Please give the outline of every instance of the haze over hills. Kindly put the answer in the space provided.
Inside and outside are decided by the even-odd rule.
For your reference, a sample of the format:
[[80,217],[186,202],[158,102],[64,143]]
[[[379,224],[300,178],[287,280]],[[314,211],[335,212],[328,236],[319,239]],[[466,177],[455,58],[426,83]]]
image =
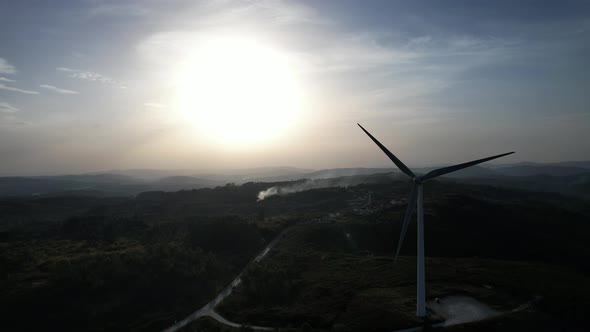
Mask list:
[[[267,182],[288,181],[304,179],[324,179],[360,176],[385,173],[400,173],[396,168],[340,168],[316,170],[302,169],[290,167],[263,168],[228,170],[212,173],[187,170],[166,170],[144,169],[116,170],[100,173],[54,176],[10,177],[0,177],[0,196],[55,195],[69,193],[105,196],[114,195],[133,195],[145,191],[177,191],[220,186],[230,183],[240,184],[248,182]],[[447,178],[464,180],[472,183],[477,183],[567,194],[587,196],[590,191],[590,161],[578,161],[546,164],[538,163],[528,163],[476,166],[450,174]],[[435,168],[412,168],[418,173],[426,173]]]
[[588,168],[576,167],[565,166],[543,165],[524,165],[520,166],[511,166],[495,169],[494,172],[510,176],[522,176],[545,175],[560,176],[582,174],[588,172]]
[[280,176],[308,173],[314,171],[310,169],[305,169],[283,166],[276,167],[263,167],[257,168],[235,169],[198,170],[192,169],[176,169],[172,170],[158,169],[117,169],[101,172],[87,173],[90,174],[109,174],[122,175],[147,181],[154,180],[158,180],[166,177],[179,176],[190,176],[213,180],[226,181],[233,178],[243,180],[248,178]]
[[590,161],[586,160],[580,161],[574,161],[552,162],[547,163],[533,162],[523,162],[503,164],[489,164],[485,166],[491,168],[497,169],[495,168],[503,168],[515,166],[548,166],[571,167],[575,167],[579,168],[590,169]]
[[[1,306],[6,330],[115,331],[162,331],[218,298],[217,293],[229,285],[233,291],[214,308],[217,314],[232,322],[300,331],[356,331],[392,331],[420,324],[414,315],[415,268],[413,236],[408,236],[395,269],[392,258],[401,228],[409,183],[396,172],[385,173],[285,182],[253,182],[192,190],[145,192],[132,197],[96,197],[77,194],[37,197],[6,197],[0,199],[0,230]],[[476,178],[446,179],[429,183],[427,194],[427,257],[429,298],[441,297],[444,303],[448,294],[467,294],[508,315],[480,323],[498,327],[488,329],[466,325],[463,331],[553,331],[586,325],[590,298],[587,236],[590,226],[587,199],[463,183]],[[90,175],[58,177],[87,184],[90,179],[106,185],[128,177]],[[228,331],[218,323],[200,319],[183,331]],[[160,179],[164,185],[181,185],[199,178],[180,176]],[[283,188],[276,194],[258,201],[256,196],[270,188]],[[539,303],[521,312],[511,312],[534,299]],[[522,177],[488,177],[492,181]],[[415,223],[410,223],[408,234],[415,234]],[[231,281],[238,275],[242,280],[238,286]],[[551,179],[564,179],[570,176],[555,176]],[[324,173],[334,177],[334,170]]]

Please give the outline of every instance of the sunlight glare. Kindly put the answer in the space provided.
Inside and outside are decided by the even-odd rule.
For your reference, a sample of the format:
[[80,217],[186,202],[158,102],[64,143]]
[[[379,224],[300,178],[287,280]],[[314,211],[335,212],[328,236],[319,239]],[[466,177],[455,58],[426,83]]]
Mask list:
[[293,71],[284,55],[271,48],[252,40],[241,38],[214,38],[203,42],[192,50],[188,63],[182,67],[177,107],[200,131],[213,140],[229,146],[258,145],[267,144],[283,133],[292,125],[301,106],[301,98]]

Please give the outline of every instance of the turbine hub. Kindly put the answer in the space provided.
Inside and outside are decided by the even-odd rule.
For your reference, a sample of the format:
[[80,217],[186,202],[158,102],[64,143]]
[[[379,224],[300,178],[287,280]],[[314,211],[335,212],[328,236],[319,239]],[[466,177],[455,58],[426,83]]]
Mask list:
[[417,176],[412,179],[415,184],[417,184],[417,185],[422,183],[421,178]]

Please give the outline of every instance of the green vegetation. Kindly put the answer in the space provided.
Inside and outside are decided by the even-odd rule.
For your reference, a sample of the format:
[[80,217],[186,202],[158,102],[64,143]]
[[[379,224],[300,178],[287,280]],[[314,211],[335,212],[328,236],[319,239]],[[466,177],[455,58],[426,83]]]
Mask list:
[[[415,309],[415,258],[402,256],[395,266],[390,256],[375,256],[358,253],[345,253],[339,250],[325,249],[324,245],[316,241],[326,234],[325,228],[334,228],[336,225],[301,226],[291,232],[289,236],[266,261],[244,275],[244,284],[217,309],[227,318],[234,321],[250,322],[255,325],[298,327],[303,321],[315,328],[343,331],[389,331],[421,324],[414,315]],[[478,258],[458,258],[432,257],[427,259],[427,281],[429,298],[440,297],[451,294],[468,294],[490,305],[500,311],[508,311],[539,296],[543,299],[535,305],[538,315],[553,322],[552,327],[559,323],[568,326],[576,326],[583,323],[589,313],[590,299],[589,279],[586,275],[569,268],[537,263]],[[263,296],[274,293],[282,296]],[[323,236],[314,236],[317,231]]]
[[[265,259],[245,270],[242,284],[216,310],[233,322],[298,330],[383,331],[420,324],[414,315],[415,277],[413,223],[397,266],[391,259],[399,234],[408,184],[388,175],[364,176],[364,183],[349,187],[330,187],[271,197],[257,203],[257,192],[275,186],[301,183],[259,183],[175,192],[146,192],[134,197],[102,197],[72,196],[9,198],[0,199],[0,305],[7,330],[104,330],[153,331],[167,327],[207,303],[240,272],[269,241],[287,227],[291,227]],[[588,315],[590,250],[585,241],[590,231],[588,202],[555,195],[446,182],[433,182],[426,194],[427,285],[429,298],[451,294],[469,294],[499,310],[509,310],[541,295],[530,311],[515,313],[475,325],[470,324],[453,329],[494,329],[501,325],[524,328],[530,320],[545,322],[534,327],[581,326]],[[188,326],[186,330],[235,331],[205,317]]]
[[[130,224],[137,234],[119,238],[118,233],[110,223],[102,222],[97,226],[96,218],[77,218],[64,221],[61,231],[53,239],[43,240],[33,239],[2,243],[2,310],[8,314],[6,319],[16,325],[30,327],[53,326],[61,329],[110,330],[152,330],[163,327],[205,303],[230,281],[264,244],[263,231],[254,224],[237,218],[227,220],[223,218],[187,225],[182,223],[150,226]],[[217,223],[229,230],[227,235],[219,233]],[[37,320],[26,320],[29,315],[35,315]],[[216,239],[216,244],[211,243],[210,239]]]
[[[590,232],[589,216],[583,213],[584,201],[564,204],[559,196],[545,194],[524,196],[519,192],[493,188],[458,185],[447,187],[435,183],[426,198],[431,207],[427,212],[427,284],[429,299],[452,294],[468,294],[486,303],[497,310],[506,312],[538,297],[542,299],[533,305],[532,312],[516,313],[484,323],[490,325],[514,322],[514,327],[522,329],[528,318],[540,317],[549,324],[531,324],[542,331],[558,326],[573,328],[583,325],[590,312],[590,280],[588,276],[590,251],[584,240]],[[276,327],[300,327],[302,321],[317,329],[345,331],[388,331],[422,324],[415,316],[415,259],[410,256],[402,256],[395,266],[391,258],[396,244],[404,206],[381,209],[365,216],[344,213],[336,222],[302,225],[292,230],[263,263],[249,270],[244,276],[244,284],[217,309],[226,317],[233,321]],[[412,255],[415,250],[415,240],[409,236],[401,254]],[[373,186],[375,204],[388,195]],[[479,324],[470,324],[468,328],[477,331]],[[416,233],[411,227],[409,234]]]
[[[219,213],[215,217],[196,210],[190,217],[184,215],[185,210],[167,207],[168,194],[161,193],[160,200],[145,201],[142,196],[137,199],[109,199],[82,197],[29,198],[23,199],[9,198],[1,201],[2,219],[0,250],[0,302],[5,324],[19,329],[100,330],[157,330],[171,324],[210,300],[221,288],[225,287],[273,235],[292,220],[280,217],[262,219],[251,215],[237,216]],[[170,194],[172,196],[200,196],[195,192]],[[231,206],[232,200],[226,200],[225,207]],[[218,191],[229,191],[219,187]],[[191,201],[189,197],[181,201]]]

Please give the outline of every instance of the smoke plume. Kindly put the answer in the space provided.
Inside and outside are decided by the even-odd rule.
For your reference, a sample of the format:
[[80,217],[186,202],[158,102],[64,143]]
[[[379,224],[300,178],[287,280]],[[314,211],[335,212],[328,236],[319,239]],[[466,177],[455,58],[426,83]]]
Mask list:
[[332,187],[345,187],[357,185],[364,183],[370,183],[383,181],[384,178],[390,180],[389,175],[383,173],[383,177],[371,176],[347,176],[335,178],[321,179],[308,179],[295,182],[295,183],[283,186],[273,186],[265,190],[259,192],[257,196],[259,202],[269,197],[276,195],[286,195],[307,190]]
[[291,185],[285,186],[274,186],[262,191],[258,192],[258,201],[264,200],[265,198],[276,195],[285,195],[294,193],[306,190],[329,187],[334,185],[328,185],[325,183],[320,183],[320,181],[314,180],[306,180],[306,181]]

